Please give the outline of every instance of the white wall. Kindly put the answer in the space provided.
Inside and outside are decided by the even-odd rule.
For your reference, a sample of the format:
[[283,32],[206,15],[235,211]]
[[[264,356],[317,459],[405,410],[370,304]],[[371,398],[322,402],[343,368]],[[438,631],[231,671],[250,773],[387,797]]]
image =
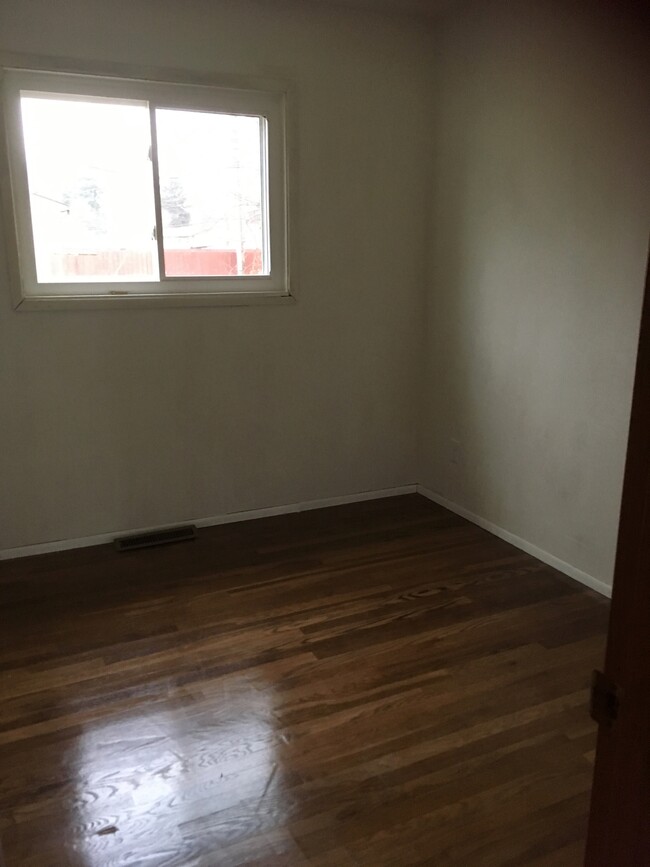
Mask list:
[[600,4],[537,0],[477,2],[459,7],[440,29],[433,231],[421,450],[421,483],[451,501],[605,583],[611,582],[650,217],[647,35],[627,16],[621,2],[608,18]]
[[425,229],[428,189],[421,179],[429,145],[430,36],[413,21],[297,3],[255,3],[244,0],[67,0],[4,0],[0,7],[0,50],[206,71],[286,77],[297,85],[299,102],[299,228],[294,241],[300,261],[299,301],[295,306],[92,312],[23,313],[11,311],[4,263],[0,260],[0,464],[1,492],[0,549],[396,486],[416,481],[415,453],[418,388],[422,346]]

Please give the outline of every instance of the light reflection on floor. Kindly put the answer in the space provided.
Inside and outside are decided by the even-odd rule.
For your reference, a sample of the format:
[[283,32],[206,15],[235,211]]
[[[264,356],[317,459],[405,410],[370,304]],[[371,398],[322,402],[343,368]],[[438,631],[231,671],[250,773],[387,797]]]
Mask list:
[[[192,715],[192,698],[170,710],[162,703],[88,725],[77,740],[74,760],[75,796],[70,811],[67,838],[72,841],[72,856],[76,867],[106,867],[113,864],[138,864],[138,853],[147,854],[147,864],[208,864],[206,860],[182,860],[199,858],[196,834],[183,835],[182,826],[210,815],[210,842],[203,837],[200,846],[217,848],[236,841],[237,829],[225,811],[244,801],[249,805],[275,791],[283,775],[279,772],[278,747],[282,747],[272,729],[270,693],[242,678],[238,683],[210,684],[210,704],[215,713],[202,712]],[[224,810],[223,824],[214,814]]]

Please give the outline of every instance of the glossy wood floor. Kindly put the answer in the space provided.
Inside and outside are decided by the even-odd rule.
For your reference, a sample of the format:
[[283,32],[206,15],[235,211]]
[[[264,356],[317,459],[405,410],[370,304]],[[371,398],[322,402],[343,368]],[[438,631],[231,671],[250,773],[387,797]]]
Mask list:
[[0,563],[2,642],[0,653],[0,834],[8,867],[227,865],[389,865],[579,867],[585,833],[595,736],[585,705],[591,669],[602,662],[607,610],[605,602],[534,559],[415,495],[203,530],[195,542],[120,554],[108,546]]

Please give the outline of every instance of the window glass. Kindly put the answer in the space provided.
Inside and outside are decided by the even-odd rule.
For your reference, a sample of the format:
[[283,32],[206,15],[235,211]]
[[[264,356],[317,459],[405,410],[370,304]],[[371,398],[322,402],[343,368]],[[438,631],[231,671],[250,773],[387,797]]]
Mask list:
[[148,106],[144,102],[29,95],[22,93],[21,107],[36,269],[39,282],[112,281],[158,280],[158,262],[154,237],[155,213],[150,146],[150,123]]
[[156,132],[162,217],[165,275],[169,277],[218,276],[249,276],[269,274],[269,267],[266,256],[262,154],[263,119],[258,117],[158,108],[156,112]]

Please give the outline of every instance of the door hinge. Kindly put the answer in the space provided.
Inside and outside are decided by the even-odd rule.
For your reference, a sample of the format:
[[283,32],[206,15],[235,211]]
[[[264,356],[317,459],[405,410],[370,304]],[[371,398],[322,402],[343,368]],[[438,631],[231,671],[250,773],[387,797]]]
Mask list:
[[612,727],[617,717],[620,704],[621,692],[619,687],[604,674],[597,670],[593,670],[592,677],[590,699],[590,715],[595,722],[606,727]]

